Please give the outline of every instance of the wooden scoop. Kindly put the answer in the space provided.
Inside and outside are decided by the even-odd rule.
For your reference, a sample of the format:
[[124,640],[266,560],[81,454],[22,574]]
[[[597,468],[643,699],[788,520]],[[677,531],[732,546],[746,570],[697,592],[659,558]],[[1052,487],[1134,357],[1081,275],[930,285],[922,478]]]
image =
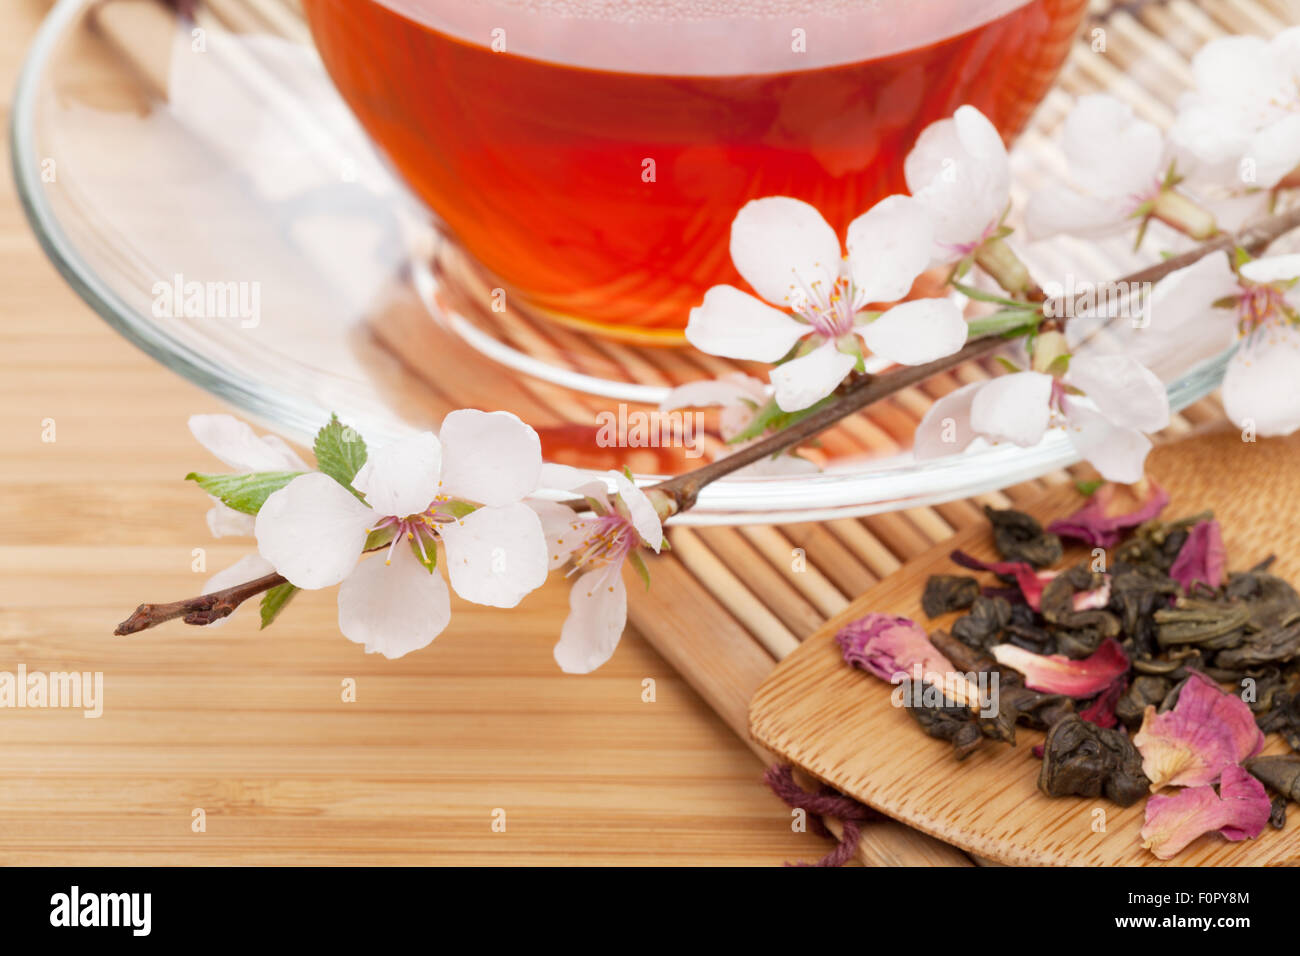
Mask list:
[[[783,660],[759,687],[750,705],[750,732],[759,743],[841,791],[916,828],[984,858],[1015,865],[1162,865],[1141,843],[1145,799],[1125,809],[1101,799],[1047,798],[1035,787],[1040,761],[1030,752],[1045,736],[1020,726],[1015,747],[988,741],[963,762],[955,761],[950,744],[926,736],[904,710],[891,705],[889,684],[844,664],[833,638],[845,623],[872,611],[908,616],[928,626],[919,602],[927,578],[934,573],[963,573],[947,557],[957,547],[981,559],[997,558],[987,526],[965,529],[909,563],[867,591]],[[1275,553],[1273,573],[1300,585],[1300,436],[1245,442],[1236,430],[1218,429],[1157,448],[1149,458],[1148,471],[1172,496],[1164,517],[1180,517],[1212,508],[1221,525],[1231,570],[1242,570]],[[1169,862],[1180,865],[1255,865],[1300,863],[1300,810],[1293,805],[1284,832],[1266,828],[1259,838],[1232,843],[1214,834],[1199,838]],[[1085,500],[1072,486],[1051,490],[1025,510],[1045,523],[1076,510]],[[1271,735],[1264,753],[1287,753],[1286,743]]]

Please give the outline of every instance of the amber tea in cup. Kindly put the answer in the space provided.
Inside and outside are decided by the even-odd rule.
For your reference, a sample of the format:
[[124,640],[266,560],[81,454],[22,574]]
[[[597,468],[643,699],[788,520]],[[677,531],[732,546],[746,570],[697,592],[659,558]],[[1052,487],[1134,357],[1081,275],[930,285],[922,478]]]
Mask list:
[[633,339],[678,340],[690,311],[712,284],[740,281],[727,254],[730,221],[747,200],[770,195],[790,195],[813,203],[839,232],[881,197],[904,190],[902,162],[922,128],[967,102],[979,108],[1009,137],[1022,126],[1059,71],[1087,4],[1078,0],[303,0],[316,43],[331,77],[368,132],[466,252],[498,280],[513,303],[562,321]]

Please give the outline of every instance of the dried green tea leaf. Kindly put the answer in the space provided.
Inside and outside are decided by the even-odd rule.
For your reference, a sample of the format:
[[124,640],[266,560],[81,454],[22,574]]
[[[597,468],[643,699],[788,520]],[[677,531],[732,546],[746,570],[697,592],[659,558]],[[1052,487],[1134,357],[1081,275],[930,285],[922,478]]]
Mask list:
[[1173,686],[1170,680],[1162,676],[1140,675],[1135,678],[1116,703],[1115,712],[1120,721],[1131,730],[1137,729],[1142,723],[1145,711],[1148,706],[1157,706],[1166,698]]
[[1103,796],[1121,806],[1130,806],[1149,792],[1150,782],[1142,771],[1141,756],[1127,735],[1116,730],[1102,728],[1072,714],[1051,727],[1044,745],[1044,756],[1038,781],[1038,788],[1048,796],[1074,795],[1093,798]]
[[975,600],[968,614],[958,619],[952,626],[953,635],[972,647],[986,649],[1000,642],[1002,631],[1011,621],[1011,606],[1005,598],[999,597],[990,598],[981,596]]
[[942,690],[934,685],[904,677],[899,682],[895,695],[901,693],[904,706],[908,713],[928,735],[951,743],[958,760],[963,759],[975,749],[984,735],[976,716],[968,707],[960,705],[944,697]]
[[922,598],[922,607],[927,616],[933,618],[952,611],[968,609],[981,594],[979,582],[973,577],[957,575],[932,575],[927,581]]
[[1255,777],[1278,793],[1293,801],[1300,803],[1300,754],[1253,757],[1245,762],[1246,769]]
[[1045,531],[1036,519],[1029,515],[1012,509],[1000,510],[985,506],[984,511],[992,526],[995,546],[1005,561],[1023,561],[1037,568],[1047,567],[1059,561],[1063,555],[1063,547],[1059,536]]

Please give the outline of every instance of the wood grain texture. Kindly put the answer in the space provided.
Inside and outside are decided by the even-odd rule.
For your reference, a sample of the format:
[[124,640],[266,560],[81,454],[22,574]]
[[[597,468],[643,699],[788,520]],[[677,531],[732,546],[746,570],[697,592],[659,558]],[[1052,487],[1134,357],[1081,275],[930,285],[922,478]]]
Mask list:
[[[100,670],[105,674],[105,714],[96,721],[71,710],[0,710],[0,864],[778,864],[824,854],[825,840],[792,830],[790,811],[761,784],[762,762],[631,627],[613,662],[583,679],[560,674],[550,655],[567,607],[567,590],[558,580],[530,598],[518,614],[456,605],[454,626],[426,651],[394,663],[368,656],[338,633],[332,592],[301,596],[274,629],[258,632],[254,614],[243,614],[217,631],[173,625],[133,638],[114,638],[111,627],[143,599],[171,599],[195,593],[206,575],[191,571],[192,548],[205,547],[209,574],[243,555],[247,543],[211,540],[203,523],[205,499],[180,479],[193,467],[217,467],[185,430],[187,414],[227,410],[120,339],[67,288],[35,244],[6,174],[0,177],[0,670]],[[9,0],[0,7],[0,91],[6,109],[23,53],[49,3]],[[491,832],[491,810],[507,810],[507,832]],[[356,704],[340,700],[345,677],[359,684]],[[190,831],[195,807],[207,811],[207,833]],[[655,703],[640,699],[645,678],[656,680]],[[40,440],[46,418],[56,421],[56,442]]]
[[[925,623],[919,597],[929,574],[953,571],[948,556],[955,547],[987,560],[997,557],[986,525],[975,525],[923,553],[858,598],[781,663],[756,692],[750,710],[750,731],[759,742],[836,788],[919,829],[985,857],[1009,864],[1096,865],[1158,865],[1162,863],[1140,846],[1144,801],[1125,809],[1103,801],[1074,798],[1047,799],[1035,788],[1039,761],[1030,751],[1044,735],[1018,727],[1016,747],[987,742],[962,763],[955,761],[949,744],[925,736],[903,709],[891,706],[889,685],[844,664],[833,639],[844,623],[873,611],[904,615]],[[1247,567],[1276,553],[1275,573],[1300,583],[1300,435],[1245,444],[1236,430],[1217,430],[1156,449],[1148,470],[1172,496],[1166,516],[1181,516],[1212,508],[1221,524],[1232,570]],[[1300,815],[1292,812],[1285,831],[1266,830],[1259,839],[1230,843],[1214,835],[1200,838],[1170,863],[1185,865],[1256,865],[1300,862]],[[1043,521],[1077,509],[1082,499],[1071,486],[1052,489],[1025,508]],[[1094,832],[1095,808],[1105,812],[1105,832]],[[1286,752],[1285,743],[1271,737],[1268,752]],[[944,627],[955,614],[929,623]]]

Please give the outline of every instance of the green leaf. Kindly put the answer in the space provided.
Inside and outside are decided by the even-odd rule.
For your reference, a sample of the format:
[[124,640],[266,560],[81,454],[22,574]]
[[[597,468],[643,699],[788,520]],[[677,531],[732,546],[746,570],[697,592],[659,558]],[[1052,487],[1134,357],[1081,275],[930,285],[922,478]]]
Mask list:
[[1022,303],[1022,308],[1000,310],[990,315],[971,320],[968,324],[968,338],[976,338],[992,334],[1004,334],[1017,333],[1025,329],[1035,327],[1042,317],[1038,310],[1024,308]]
[[836,400],[833,394],[803,410],[792,412],[785,412],[776,404],[775,399],[770,399],[759,411],[746,428],[728,440],[728,444],[735,444],[762,436],[770,430],[777,431],[793,425]]
[[370,532],[363,547],[363,552],[374,551],[390,545],[396,533],[396,526],[389,525],[374,530]]
[[1071,358],[1070,353],[1056,356],[1049,364],[1046,370],[1047,374],[1057,378],[1063,375],[1068,371]]
[[245,514],[256,515],[267,498],[304,472],[278,471],[243,474],[210,474],[190,472],[185,479],[194,481],[208,493],[218,498],[229,507]]
[[263,596],[260,605],[261,628],[265,629],[275,620],[299,589],[291,583],[286,582],[268,590]]
[[1017,373],[1023,371],[1021,368],[1009,359],[1003,356],[994,356],[994,360],[998,362],[1003,368],[1012,373]]
[[1076,487],[1080,494],[1089,497],[1097,491],[1104,482],[1101,478],[1091,480],[1081,480],[1076,482]]
[[435,572],[437,561],[437,549],[435,543],[431,540],[426,543],[425,548],[424,555],[422,556],[419,543],[414,537],[408,542],[415,559],[431,573]]
[[1028,304],[1024,301],[1010,298],[981,290],[977,288],[952,280],[951,286],[968,297],[974,300],[1003,305],[1014,309],[1025,309]]
[[637,550],[633,550],[628,553],[627,559],[637,572],[641,578],[647,591],[649,591],[651,583],[649,570],[641,554]]
[[315,439],[314,446],[318,470],[334,479],[361,498],[352,486],[353,479],[367,459],[367,450],[365,442],[356,430],[341,423],[336,415],[332,415],[329,423],[320,429]]
[[466,501],[457,499],[453,499],[439,504],[439,511],[447,513],[458,519],[466,516],[477,510],[479,506]]

